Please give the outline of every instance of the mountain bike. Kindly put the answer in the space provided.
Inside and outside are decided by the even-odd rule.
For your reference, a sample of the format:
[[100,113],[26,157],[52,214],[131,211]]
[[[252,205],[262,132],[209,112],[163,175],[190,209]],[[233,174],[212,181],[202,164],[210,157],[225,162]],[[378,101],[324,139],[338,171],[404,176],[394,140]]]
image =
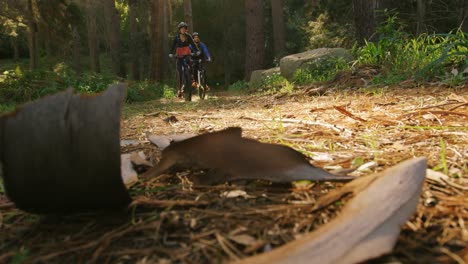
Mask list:
[[[178,96],[180,97],[184,97],[185,101],[190,102],[192,99],[191,73],[191,67],[189,63],[189,56],[192,56],[196,54],[191,53],[193,54],[182,56],[184,57],[178,57],[177,55],[173,56],[171,53],[170,58],[175,58],[176,60],[176,70],[178,85]],[[178,69],[179,67],[178,63],[182,63],[181,68],[181,72],[182,78],[180,78]]]
[[199,96],[201,100],[204,100],[206,95],[207,88],[206,79],[206,66],[205,61],[204,63],[202,59],[198,59],[196,62],[198,66],[197,73],[197,80],[198,86],[197,84],[198,92]]

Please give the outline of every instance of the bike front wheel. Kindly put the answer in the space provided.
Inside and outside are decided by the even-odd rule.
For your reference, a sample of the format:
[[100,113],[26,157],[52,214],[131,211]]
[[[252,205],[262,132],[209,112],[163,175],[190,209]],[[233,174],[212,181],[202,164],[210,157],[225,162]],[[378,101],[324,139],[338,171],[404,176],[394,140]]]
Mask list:
[[190,102],[192,99],[192,93],[191,78],[190,71],[187,66],[184,72],[184,91],[184,95],[185,101]]
[[202,71],[199,76],[199,88],[198,90],[200,99],[203,100],[205,99],[206,93],[206,88],[205,73],[206,72]]

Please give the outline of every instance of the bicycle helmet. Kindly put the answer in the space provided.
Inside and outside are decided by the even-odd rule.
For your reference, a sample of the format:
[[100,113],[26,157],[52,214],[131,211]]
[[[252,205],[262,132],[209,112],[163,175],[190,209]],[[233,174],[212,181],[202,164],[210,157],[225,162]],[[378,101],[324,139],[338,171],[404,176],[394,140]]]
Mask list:
[[197,32],[193,32],[192,37],[199,36],[199,33]]
[[184,28],[188,29],[188,24],[184,22],[180,22],[178,25],[178,29],[183,28],[181,27],[186,27]]

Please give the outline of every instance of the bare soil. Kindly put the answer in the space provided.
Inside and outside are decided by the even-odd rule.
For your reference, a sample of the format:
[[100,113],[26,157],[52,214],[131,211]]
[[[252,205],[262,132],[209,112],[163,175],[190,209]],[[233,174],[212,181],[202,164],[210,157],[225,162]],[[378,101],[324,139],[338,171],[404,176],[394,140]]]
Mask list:
[[[380,264],[390,259],[404,263],[468,263],[468,86],[449,87],[439,84],[429,84],[415,88],[370,88],[341,90],[329,89],[316,96],[310,93],[310,89],[302,89],[292,94],[212,95],[208,100],[185,103],[176,99],[151,102],[125,106],[121,129],[121,139],[139,140],[136,145],[122,147],[122,153],[144,151],[154,164],[158,161],[161,152],[146,140],[145,134],[201,133],[219,130],[231,126],[242,126],[245,136],[267,142],[285,144],[307,155],[313,164],[327,169],[342,168],[354,168],[366,164],[369,169],[353,172],[357,176],[378,172],[409,158],[423,156],[428,158],[428,168],[447,174],[451,184],[427,179],[417,212],[404,226],[393,254],[373,261]],[[129,189],[135,201],[125,212],[113,215],[88,214],[68,216],[37,216],[18,211],[0,192],[0,263],[224,263],[267,251],[311,232],[334,217],[346,201],[340,202],[318,212],[310,212],[317,198],[332,189],[340,187],[340,183],[273,184],[266,182],[249,182],[244,185],[195,186],[186,177],[198,172],[187,171],[175,174],[165,174],[156,178],[142,180]]]

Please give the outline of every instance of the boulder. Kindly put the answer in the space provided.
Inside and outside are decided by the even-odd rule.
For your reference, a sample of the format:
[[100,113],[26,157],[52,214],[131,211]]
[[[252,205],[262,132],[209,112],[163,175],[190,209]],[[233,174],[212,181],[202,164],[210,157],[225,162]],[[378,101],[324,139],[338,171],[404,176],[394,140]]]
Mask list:
[[253,71],[251,75],[249,83],[251,87],[253,87],[261,85],[263,80],[267,77],[273,74],[280,74],[280,67],[274,67],[276,68],[257,70]]
[[282,75],[289,80],[291,80],[297,70],[306,66],[308,62],[314,61],[319,59],[336,58],[341,57],[350,62],[353,58],[350,52],[343,48],[318,48],[320,49],[310,50],[302,53],[294,54],[283,57],[280,61],[280,70]]

